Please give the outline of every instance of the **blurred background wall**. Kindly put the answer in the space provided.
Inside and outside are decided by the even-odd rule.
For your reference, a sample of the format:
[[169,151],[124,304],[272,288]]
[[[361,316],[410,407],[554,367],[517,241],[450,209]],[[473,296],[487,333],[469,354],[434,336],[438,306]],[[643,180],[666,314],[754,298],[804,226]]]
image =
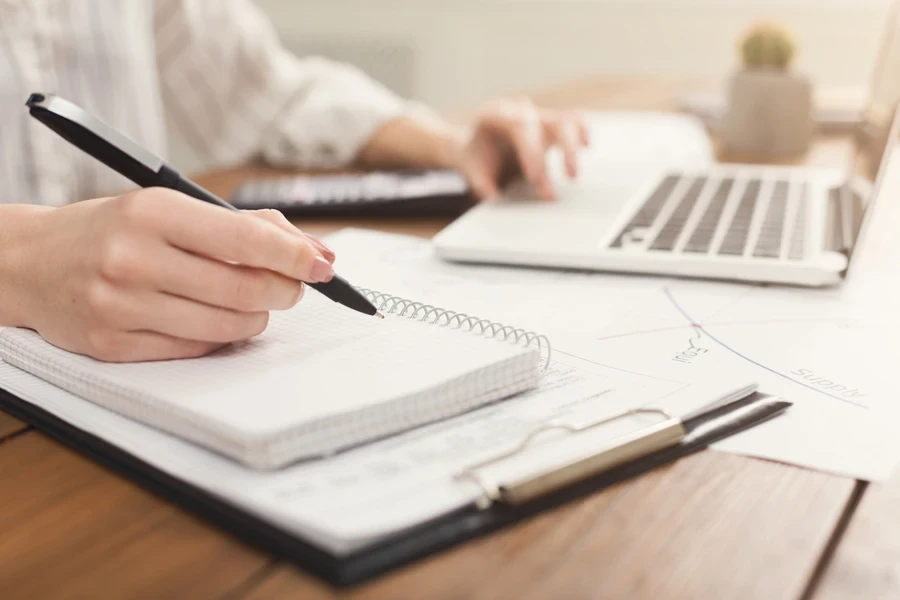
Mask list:
[[[322,54],[357,65],[399,93],[447,110],[467,108],[490,96],[530,91],[563,82],[607,75],[652,74],[724,79],[737,63],[736,45],[742,30],[759,18],[771,18],[792,29],[799,47],[795,66],[809,75],[817,86],[851,91],[866,85],[889,0],[256,0],[274,22],[284,44],[299,54]],[[179,145],[176,131],[172,155],[188,168],[200,168]]]
[[572,79],[605,74],[678,74],[715,77],[725,76],[735,64],[736,39],[748,24],[761,16],[776,19],[794,31],[799,47],[797,65],[821,85],[850,86],[864,85],[888,2],[884,0],[257,0],[275,22],[286,45],[300,53],[323,53],[357,64],[401,93],[443,108],[458,108],[492,95],[533,89]]

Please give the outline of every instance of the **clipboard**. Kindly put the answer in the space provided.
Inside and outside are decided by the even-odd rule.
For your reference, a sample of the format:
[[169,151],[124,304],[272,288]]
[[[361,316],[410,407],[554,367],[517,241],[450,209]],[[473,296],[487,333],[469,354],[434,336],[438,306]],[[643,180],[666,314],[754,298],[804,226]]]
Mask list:
[[[477,502],[343,556],[337,557],[201,489],[156,468],[112,444],[74,426],[47,411],[0,389],[0,408],[118,474],[234,536],[338,587],[358,584],[514,524],[611,485],[665,465],[699,451],[720,440],[782,414],[792,403],[757,391],[745,397],[682,420],[655,408],[629,410],[591,423],[579,424],[548,423],[537,428],[513,450],[461,469],[455,477],[475,481],[485,492]],[[572,435],[636,414],[657,415],[655,422],[614,438],[595,451],[552,469],[540,470],[513,481],[498,481],[483,475],[484,468],[526,449],[537,435],[549,429],[562,429]]]

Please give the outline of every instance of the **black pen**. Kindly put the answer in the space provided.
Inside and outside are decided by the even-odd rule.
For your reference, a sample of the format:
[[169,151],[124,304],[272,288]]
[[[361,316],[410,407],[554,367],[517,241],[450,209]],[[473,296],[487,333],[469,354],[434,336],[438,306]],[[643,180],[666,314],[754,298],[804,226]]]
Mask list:
[[[76,105],[54,94],[32,93],[26,102],[32,116],[43,123],[69,142],[142,187],[164,187],[176,190],[197,199],[234,211],[238,209],[183,176],[176,170],[105,123],[92,116]],[[384,318],[371,302],[344,279],[335,274],[329,282],[306,283],[332,300],[362,313]]]

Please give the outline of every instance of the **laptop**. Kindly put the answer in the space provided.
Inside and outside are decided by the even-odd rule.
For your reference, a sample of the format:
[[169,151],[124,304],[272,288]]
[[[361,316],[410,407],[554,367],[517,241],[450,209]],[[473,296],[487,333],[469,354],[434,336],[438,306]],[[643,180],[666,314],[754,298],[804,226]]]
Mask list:
[[510,186],[498,201],[479,204],[442,230],[434,239],[437,255],[450,261],[580,269],[815,286],[836,285],[848,276],[855,249],[860,245],[866,219],[871,216],[878,184],[897,135],[897,96],[891,74],[900,55],[893,31],[898,20],[891,18],[881,43],[860,128],[846,169],[765,166],[717,163],[693,165],[647,165],[645,169],[623,170],[592,163],[587,181],[566,186],[554,201],[539,200],[522,182]]

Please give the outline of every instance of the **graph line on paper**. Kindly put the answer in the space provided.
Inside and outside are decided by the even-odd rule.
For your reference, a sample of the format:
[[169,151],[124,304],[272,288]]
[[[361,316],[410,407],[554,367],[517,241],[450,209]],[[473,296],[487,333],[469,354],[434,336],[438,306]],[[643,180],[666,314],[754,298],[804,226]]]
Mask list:
[[738,357],[754,365],[775,375],[785,379],[797,385],[826,396],[861,408],[868,409],[869,407],[865,404],[835,395],[823,390],[798,381],[786,374],[759,362],[740,352],[710,333],[703,325],[694,320],[678,302],[673,295],[668,287],[664,287],[663,291],[669,301],[679,314],[688,321],[688,325],[683,326],[692,328],[701,332],[718,345]]
[[581,356],[563,351],[559,349],[555,349],[554,352],[561,354],[602,367],[612,370],[638,376],[644,378],[671,383],[683,383],[681,382],[647,373],[623,368],[612,365],[611,364],[603,363]]
[[[823,319],[819,318],[801,319],[774,319],[768,319],[725,321],[706,321],[703,325],[707,327],[715,326],[720,327],[751,325],[771,325],[781,323],[789,324],[808,323],[859,323],[860,319],[837,318]],[[700,325],[696,323],[685,324],[663,327],[635,330],[597,337],[595,341],[604,341],[613,339],[688,329],[696,329]]]

